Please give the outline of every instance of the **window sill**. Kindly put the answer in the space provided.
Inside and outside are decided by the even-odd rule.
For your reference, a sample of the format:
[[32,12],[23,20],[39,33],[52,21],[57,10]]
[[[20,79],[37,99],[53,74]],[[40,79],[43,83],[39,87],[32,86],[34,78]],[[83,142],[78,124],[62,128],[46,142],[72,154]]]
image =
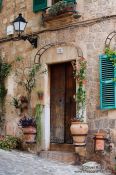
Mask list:
[[48,14],[44,14],[42,15],[44,22],[47,22],[59,19],[68,17],[72,16],[73,17],[79,18],[82,16],[80,14],[73,12],[65,12],[56,16],[51,16]]

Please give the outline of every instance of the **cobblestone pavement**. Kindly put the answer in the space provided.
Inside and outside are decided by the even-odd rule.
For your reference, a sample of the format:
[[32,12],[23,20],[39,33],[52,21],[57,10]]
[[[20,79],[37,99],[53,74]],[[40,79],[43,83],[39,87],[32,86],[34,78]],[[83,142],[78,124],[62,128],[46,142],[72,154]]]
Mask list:
[[[69,165],[61,163],[51,161],[39,158],[38,156],[21,152],[12,151],[12,152],[1,150],[0,151],[0,175],[89,175],[89,173],[81,172],[80,167]],[[106,175],[103,173],[99,173],[93,174],[95,173],[90,173],[90,175]]]

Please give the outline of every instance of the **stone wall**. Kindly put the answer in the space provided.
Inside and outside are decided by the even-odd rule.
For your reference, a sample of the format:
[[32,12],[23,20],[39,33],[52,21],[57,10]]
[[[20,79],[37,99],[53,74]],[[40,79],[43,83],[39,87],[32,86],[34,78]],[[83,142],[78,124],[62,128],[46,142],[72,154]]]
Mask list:
[[[78,46],[82,49],[84,56],[87,60],[87,83],[86,87],[87,93],[87,104],[86,111],[90,132],[90,144],[88,141],[88,147],[93,146],[93,134],[100,129],[105,130],[105,132],[109,131],[111,134],[113,146],[113,153],[105,153],[109,158],[110,162],[114,162],[114,155],[116,144],[116,123],[115,110],[103,111],[100,110],[99,95],[99,54],[103,53],[105,40],[109,33],[116,30],[116,19],[114,18],[107,20],[103,21],[89,25],[79,27],[75,25],[62,29],[53,31],[47,31],[39,34],[39,40],[37,49],[33,49],[28,41],[13,41],[2,43],[0,44],[0,48],[4,58],[5,56],[9,62],[13,61],[17,56],[21,56],[28,60],[33,60],[34,57],[39,48],[45,45],[50,43],[61,42],[72,43],[76,46]],[[51,24],[46,24],[46,26],[41,26],[41,12],[34,14],[32,10],[32,0],[19,0],[15,1],[4,0],[2,10],[0,14],[0,38],[6,37],[6,27],[16,18],[19,13],[22,13],[25,18],[28,22],[27,27],[25,33],[31,33],[53,28],[58,27],[67,23],[70,19],[67,19],[64,24],[64,21],[59,21],[51,22]],[[115,15],[116,7],[116,1],[112,0],[78,0],[77,8],[82,16],[80,19],[71,19],[71,21],[73,24],[77,24],[82,21],[94,18],[110,15]],[[12,105],[10,104],[12,97],[18,95],[20,91],[20,93],[24,93],[22,89],[18,88],[13,78],[13,71],[6,83],[8,90],[6,101],[6,115],[7,129],[7,133],[11,132],[15,134],[19,132],[17,132],[17,125],[18,117]],[[54,55],[55,57],[50,57],[55,50],[52,47],[46,54],[42,56],[43,63],[48,63],[59,62],[63,60],[68,60],[71,58],[64,52],[63,58],[54,58],[58,56]],[[73,52],[73,48],[69,49],[69,47],[65,48],[67,53],[72,50],[71,59],[75,58],[75,53]],[[34,92],[32,101],[33,103],[33,109],[37,101],[36,92]],[[48,99],[43,102],[46,107],[48,102],[49,97],[45,97]],[[40,86],[42,87],[46,85],[40,81]],[[45,92],[46,95],[50,94]],[[91,152],[94,152],[92,148]],[[44,127],[44,132],[46,132],[45,129]]]

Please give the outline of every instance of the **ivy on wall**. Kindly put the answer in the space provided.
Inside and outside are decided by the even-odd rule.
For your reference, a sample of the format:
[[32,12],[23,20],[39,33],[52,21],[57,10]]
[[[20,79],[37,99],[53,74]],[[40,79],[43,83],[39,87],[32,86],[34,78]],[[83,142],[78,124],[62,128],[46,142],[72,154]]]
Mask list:
[[2,120],[2,116],[4,115],[4,107],[5,97],[7,93],[7,88],[6,90],[5,83],[6,79],[8,76],[11,70],[11,66],[12,68],[11,64],[10,64],[6,62],[0,57],[0,120]]

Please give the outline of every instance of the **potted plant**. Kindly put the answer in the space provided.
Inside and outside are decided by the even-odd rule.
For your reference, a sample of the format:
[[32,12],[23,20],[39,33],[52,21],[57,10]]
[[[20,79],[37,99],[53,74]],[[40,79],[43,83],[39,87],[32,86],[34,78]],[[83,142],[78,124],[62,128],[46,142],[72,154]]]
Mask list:
[[[32,108],[31,102],[31,98],[32,92],[36,84],[36,76],[38,73],[38,76],[46,72],[46,69],[42,70],[42,65],[40,64],[35,64],[33,63],[29,64],[29,68],[26,64],[25,66],[24,59],[21,57],[17,57],[15,62],[17,65],[13,67],[15,67],[15,73],[16,79],[18,84],[23,87],[26,94],[26,96],[19,96],[16,98],[15,96],[13,99],[13,104],[15,107],[15,108],[20,110],[20,114],[21,118],[19,121],[18,125],[22,128],[23,134],[23,141],[27,143],[34,143],[35,141],[36,131],[36,127],[35,120],[33,116],[34,114]],[[20,62],[19,66],[18,63],[18,62]],[[18,67],[16,66],[18,65]]]
[[48,14],[51,16],[55,16],[59,15],[63,13],[66,6],[66,2],[64,1],[60,1],[51,6],[48,10]]
[[73,141],[75,146],[85,146],[86,144],[85,142],[86,136],[88,132],[88,126],[84,119],[85,108],[86,94],[85,88],[86,78],[86,71],[87,63],[85,59],[86,58],[81,57],[78,61],[74,61],[72,62],[74,77],[76,80],[77,87],[76,91],[76,95],[75,93],[74,97],[76,104],[76,115],[72,120],[70,129],[73,137]]
[[75,4],[72,2],[62,1],[60,1],[56,3],[51,6],[48,10],[48,14],[51,16],[56,16],[67,12],[71,12],[75,11]]
[[19,120],[19,121],[18,125],[21,126],[23,133],[23,141],[26,143],[35,143],[36,141],[36,124],[35,119],[31,117],[26,117],[26,116],[22,118]]
[[41,102],[43,99],[44,94],[42,90],[38,90],[40,91],[37,91],[38,98]]
[[19,116],[20,115],[23,113],[25,112],[23,111],[27,111],[28,107],[28,100],[26,96],[19,96],[17,97],[13,97],[12,104],[15,108]]

